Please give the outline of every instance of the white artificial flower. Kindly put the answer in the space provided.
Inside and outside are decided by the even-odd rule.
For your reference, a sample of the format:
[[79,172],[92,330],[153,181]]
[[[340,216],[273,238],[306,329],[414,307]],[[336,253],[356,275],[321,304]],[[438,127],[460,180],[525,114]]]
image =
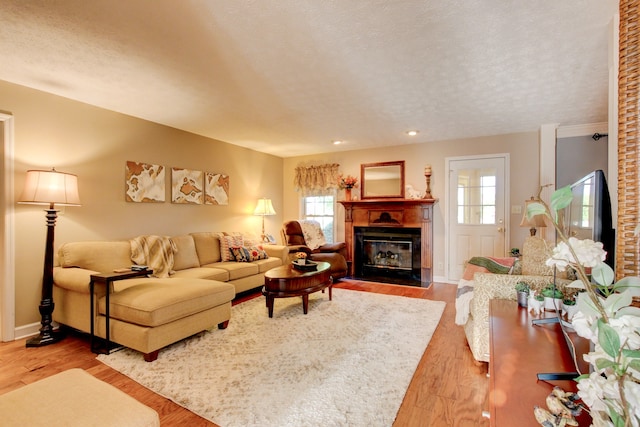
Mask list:
[[640,385],[636,382],[628,380],[625,380],[624,384],[625,396],[631,413],[636,415],[632,421],[632,425],[636,427],[640,424]]
[[578,394],[585,404],[589,407],[591,411],[606,411],[609,409],[603,400],[604,396],[604,389],[608,380],[608,379],[596,372],[592,372],[588,378],[584,378],[579,381],[577,385],[578,390]]
[[597,344],[597,332],[595,324],[595,319],[589,316],[587,316],[581,311],[577,311],[574,315],[571,321],[573,328],[579,336],[589,340]]
[[595,427],[614,427],[614,425],[611,421],[607,414],[603,413],[597,413],[595,412],[591,414],[592,416],[592,426]]
[[621,344],[626,343],[626,348],[633,349],[640,349],[640,317],[631,315],[624,315],[617,318],[609,318],[609,324],[619,335]]
[[[599,359],[604,359],[612,361],[616,361],[604,351],[601,346],[596,344],[595,349],[588,353],[583,355],[583,359],[591,365],[595,371],[596,369],[596,361]],[[600,370],[598,372],[602,374],[603,370]]]
[[[580,264],[584,267],[594,267],[606,259],[606,251],[604,251],[602,243],[587,239],[581,240],[570,236],[568,246],[565,242],[561,242],[553,249],[551,258],[546,261],[546,265],[551,267],[556,266],[558,270],[563,271],[570,265]],[[575,260],[569,248],[569,245],[572,247],[578,259]]]

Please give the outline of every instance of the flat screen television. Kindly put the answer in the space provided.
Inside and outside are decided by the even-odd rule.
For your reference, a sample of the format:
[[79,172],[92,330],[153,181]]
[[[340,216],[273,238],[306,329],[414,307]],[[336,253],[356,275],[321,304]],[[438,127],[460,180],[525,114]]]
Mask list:
[[573,199],[571,203],[566,209],[564,215],[565,230],[568,237],[575,237],[581,239],[590,239],[601,242],[607,254],[605,262],[614,269],[615,249],[615,230],[612,225],[611,201],[605,176],[603,170],[595,170],[579,180],[570,186],[573,194]]

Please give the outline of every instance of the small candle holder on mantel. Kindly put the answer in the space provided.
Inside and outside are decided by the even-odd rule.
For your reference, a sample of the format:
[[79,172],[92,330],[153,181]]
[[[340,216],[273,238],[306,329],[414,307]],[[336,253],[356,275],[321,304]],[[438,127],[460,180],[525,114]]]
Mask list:
[[430,164],[425,167],[424,173],[426,180],[426,191],[424,197],[424,199],[433,199],[433,197],[431,193],[430,185],[431,181],[432,170]]

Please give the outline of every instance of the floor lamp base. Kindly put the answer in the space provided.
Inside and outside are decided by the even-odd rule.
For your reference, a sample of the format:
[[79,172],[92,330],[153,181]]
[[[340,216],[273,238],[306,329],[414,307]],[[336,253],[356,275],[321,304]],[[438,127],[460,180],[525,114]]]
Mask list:
[[37,335],[31,338],[26,341],[26,347],[40,347],[56,343],[60,341],[64,338],[64,334],[59,331],[53,331],[45,333],[41,332]]

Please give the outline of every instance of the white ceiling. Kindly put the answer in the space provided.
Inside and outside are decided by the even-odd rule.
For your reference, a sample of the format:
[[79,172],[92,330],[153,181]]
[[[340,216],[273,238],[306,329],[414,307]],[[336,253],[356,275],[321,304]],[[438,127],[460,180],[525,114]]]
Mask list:
[[[537,130],[542,123],[573,125],[607,121],[609,25],[618,8],[617,0],[480,0],[89,0],[0,0],[0,79],[12,82],[282,157]],[[421,132],[413,138],[404,133],[411,128]],[[341,147],[330,144],[335,138],[346,141]]]

